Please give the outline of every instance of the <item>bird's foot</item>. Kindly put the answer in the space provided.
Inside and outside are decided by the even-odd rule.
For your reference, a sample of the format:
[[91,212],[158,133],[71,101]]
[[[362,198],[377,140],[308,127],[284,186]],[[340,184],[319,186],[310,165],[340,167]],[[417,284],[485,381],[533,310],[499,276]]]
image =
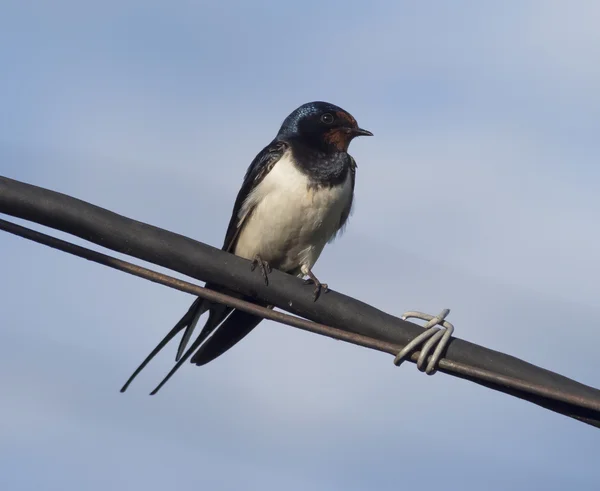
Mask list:
[[272,271],[272,268],[268,262],[263,260],[259,255],[256,255],[251,264],[251,271],[255,270],[258,265],[262,275],[264,279],[265,285],[269,285],[268,276]]
[[311,271],[307,270],[305,274],[310,277],[308,279],[304,280],[304,284],[315,284],[315,289],[313,295],[313,301],[317,300],[322,292],[325,293],[329,290],[327,283],[321,283]]
[[[444,309],[439,315],[433,316],[419,312],[410,311],[403,314],[401,318],[404,320],[411,318],[415,318],[428,321],[423,327],[425,331],[415,338],[400,351],[394,360],[394,364],[398,366],[409,357],[412,352],[416,349],[420,349],[420,353],[417,363],[417,367],[420,371],[424,371],[428,375],[432,375],[436,372],[438,364],[443,352],[447,346],[454,329],[453,325],[445,320],[450,311],[449,309]],[[426,366],[425,363],[431,350],[437,343],[437,345]],[[441,325],[444,329],[437,326]]]

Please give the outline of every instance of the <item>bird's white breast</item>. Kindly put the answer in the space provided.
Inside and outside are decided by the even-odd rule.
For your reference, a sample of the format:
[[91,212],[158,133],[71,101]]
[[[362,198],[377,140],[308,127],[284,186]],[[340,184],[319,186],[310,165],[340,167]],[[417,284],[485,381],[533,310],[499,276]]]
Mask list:
[[261,182],[249,195],[241,209],[239,217],[241,221],[248,215],[240,233],[234,253],[251,260],[258,254],[263,260],[270,262],[273,267],[298,274],[300,267],[312,268],[326,244],[338,231],[342,214],[352,197],[352,190],[350,173],[341,185],[330,187],[310,187],[308,177],[296,167],[292,160],[291,152],[287,152],[274,166]]

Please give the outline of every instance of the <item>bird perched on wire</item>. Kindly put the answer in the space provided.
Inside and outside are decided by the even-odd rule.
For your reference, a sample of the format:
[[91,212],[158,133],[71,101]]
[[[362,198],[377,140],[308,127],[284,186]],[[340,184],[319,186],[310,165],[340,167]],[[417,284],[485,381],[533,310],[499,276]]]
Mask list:
[[[318,101],[301,105],[285,119],[275,138],[255,158],[249,166],[236,199],[222,249],[252,261],[251,268],[260,272],[266,284],[272,267],[299,277],[309,277],[306,281],[314,284],[314,300],[327,289],[327,285],[319,281],[312,270],[325,245],[336,237],[345,226],[352,208],[357,164],[348,153],[349,144],[356,136],[372,136],[371,132],[360,128],[352,115],[333,104]],[[183,317],[134,372],[120,391],[123,392],[142,369],[176,334],[185,329],[176,356],[176,365],[151,394],[155,394],[187,359],[199,366],[208,363],[226,351],[248,334],[263,319],[254,315],[203,299],[197,298]],[[208,318],[198,337],[186,352],[186,347],[201,316],[208,311]],[[225,293],[231,293],[217,285],[207,284],[205,287]]]

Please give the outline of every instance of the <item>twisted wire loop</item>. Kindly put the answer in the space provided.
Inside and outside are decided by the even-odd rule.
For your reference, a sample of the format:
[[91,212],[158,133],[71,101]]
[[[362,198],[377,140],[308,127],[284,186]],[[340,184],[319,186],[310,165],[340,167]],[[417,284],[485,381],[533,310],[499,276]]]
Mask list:
[[[428,321],[423,327],[425,331],[410,342],[397,354],[394,360],[394,364],[398,366],[409,357],[412,352],[422,345],[417,363],[417,368],[428,375],[432,375],[437,371],[437,367],[443,352],[447,345],[454,330],[454,326],[445,319],[451,311],[445,308],[441,313],[436,316],[414,311],[409,311],[404,313],[400,319],[404,320],[412,318]],[[425,367],[425,363],[431,350],[436,345],[437,345],[430,359]],[[437,327],[439,324],[443,328]]]

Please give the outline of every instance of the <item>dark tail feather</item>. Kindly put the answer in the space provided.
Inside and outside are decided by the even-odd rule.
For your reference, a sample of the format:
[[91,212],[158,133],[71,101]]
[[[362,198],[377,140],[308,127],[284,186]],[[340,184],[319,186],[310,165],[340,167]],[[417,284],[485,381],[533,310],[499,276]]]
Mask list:
[[[226,307],[225,305],[213,303],[207,300],[198,309],[190,323],[189,322],[179,345],[175,360],[177,362],[180,360],[200,318],[203,313],[210,309],[210,316],[205,326],[210,326],[211,321],[215,323],[210,328],[210,333],[222,321],[231,310]],[[235,297],[242,298],[239,294],[227,290],[220,286],[207,283],[204,287],[218,292],[226,293]]]
[[143,369],[164,347],[167,343],[183,329],[192,324],[195,326],[199,317],[198,312],[204,313],[206,310],[203,305],[205,301],[198,297],[192,304],[186,313],[144,360],[133,373],[121,389],[120,392],[125,392],[130,384]]
[[186,352],[179,359],[175,365],[158,385],[149,395],[155,395],[187,360],[202,343],[214,330],[230,313],[233,309],[221,304],[216,304],[211,307],[209,318],[197,338]]
[[207,301],[202,302],[202,308],[197,308],[197,312],[195,312],[190,322],[187,323],[186,329],[180,341],[175,359],[176,362],[178,362],[182,356],[189,341],[201,316],[205,312],[210,308],[210,303]]
[[239,310],[235,310],[224,322],[210,339],[198,349],[190,361],[198,366],[205,365],[227,351],[241,340],[255,328],[263,319],[254,315]]

